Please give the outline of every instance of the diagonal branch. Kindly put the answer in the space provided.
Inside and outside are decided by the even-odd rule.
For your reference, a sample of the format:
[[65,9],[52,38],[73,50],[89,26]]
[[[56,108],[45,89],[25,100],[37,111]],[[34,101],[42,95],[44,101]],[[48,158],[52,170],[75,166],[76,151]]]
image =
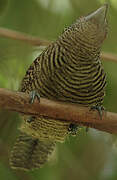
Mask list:
[[112,61],[117,63],[117,55],[112,53],[110,53],[102,52],[101,54],[101,58],[106,61]]
[[51,42],[46,40],[42,40],[39,38],[29,35],[25,33],[17,32],[19,31],[12,30],[5,28],[0,27],[0,36],[16,40],[19,40],[34,46],[48,46]]
[[[0,36],[16,40],[22,41],[33,46],[47,46],[52,43],[50,42],[52,41],[42,40],[39,38],[29,35],[25,33],[17,32],[19,31],[12,30],[5,28],[0,27]],[[102,52],[101,54],[101,58],[107,61],[110,61],[117,62],[117,55],[110,53]]]
[[87,107],[83,107],[78,105],[65,103],[54,101],[43,98],[42,97],[39,104],[38,100],[36,100],[33,104],[29,104],[29,95],[24,93],[19,92],[15,92],[8,90],[0,88],[0,108],[9,110],[13,111],[17,111],[17,112],[26,114],[39,116],[39,115],[47,117],[62,120],[60,121],[66,120],[64,121],[69,121],[73,123],[77,123],[82,125],[92,127],[105,132],[113,133],[117,134],[117,115],[116,113],[108,112],[104,112],[103,115],[102,120],[100,119],[97,111],[89,111],[91,110]]

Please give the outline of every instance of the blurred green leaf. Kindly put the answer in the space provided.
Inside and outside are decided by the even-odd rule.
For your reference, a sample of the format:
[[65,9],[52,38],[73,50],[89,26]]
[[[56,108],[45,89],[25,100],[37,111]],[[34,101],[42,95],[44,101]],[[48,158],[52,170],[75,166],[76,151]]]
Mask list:
[[12,172],[1,163],[0,164],[0,179],[7,180],[17,180],[17,179]]

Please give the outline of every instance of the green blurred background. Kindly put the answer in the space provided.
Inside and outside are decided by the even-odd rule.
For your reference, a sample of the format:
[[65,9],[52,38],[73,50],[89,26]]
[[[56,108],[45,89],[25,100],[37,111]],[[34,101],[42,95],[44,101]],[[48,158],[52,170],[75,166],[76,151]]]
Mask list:
[[[5,111],[0,111],[0,180],[65,180],[63,179],[72,180],[117,180],[117,137],[109,134],[92,129],[91,128],[87,134],[84,129],[75,137],[69,137],[64,144],[58,144],[55,152],[50,162],[46,164],[43,168],[30,172],[14,171],[10,169],[8,161],[10,151],[14,142],[18,132],[17,128],[20,121],[20,116],[16,113]],[[60,35],[64,28],[72,23],[79,17],[93,11],[101,6],[105,1],[103,0],[30,0],[20,1],[12,0],[0,0],[0,26],[3,27],[15,30],[49,40],[55,40]],[[13,90],[17,90],[24,75],[26,70],[33,60],[41,52],[40,47],[35,47],[23,42],[0,37],[0,87]],[[104,61],[103,63],[108,76],[108,82],[107,91],[104,104],[105,108],[109,111],[117,112],[117,63]],[[109,2],[109,10],[108,14],[109,30],[108,37],[105,41],[102,50],[106,52],[117,53],[117,0],[111,0],[105,2]]]

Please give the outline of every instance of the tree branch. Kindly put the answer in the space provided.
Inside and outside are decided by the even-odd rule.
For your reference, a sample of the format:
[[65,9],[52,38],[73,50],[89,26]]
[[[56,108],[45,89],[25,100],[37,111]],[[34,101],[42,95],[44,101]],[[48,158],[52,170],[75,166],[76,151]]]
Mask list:
[[91,109],[87,107],[83,107],[78,105],[65,103],[54,101],[53,101],[43,98],[42,97],[39,104],[38,100],[37,100],[32,104],[29,103],[29,95],[24,93],[19,92],[15,92],[8,90],[0,88],[0,108],[18,112],[21,113],[38,116],[42,116],[62,120],[60,121],[66,120],[64,121],[69,121],[73,123],[77,123],[82,125],[95,128],[99,130],[111,133],[113,133],[117,134],[117,115],[116,113],[108,112],[103,112],[103,116],[101,120],[98,113],[99,112],[90,110]]
[[[0,27],[0,36],[16,40],[19,40],[29,44],[33,46],[47,46],[52,43],[51,41],[43,40],[42,40],[39,38],[33,36],[27,35],[27,34],[12,30],[8,30],[10,29]],[[101,54],[101,58],[106,61],[110,61],[117,62],[117,55],[110,53],[102,52]]]
[[101,54],[101,58],[106,61],[112,61],[117,63],[117,55],[112,53],[108,53],[102,52]]
[[24,33],[19,32],[14,30],[8,30],[10,29],[0,27],[0,36],[16,40],[19,40],[27,43],[34,46],[48,46],[51,42],[46,40],[42,40],[39,38],[29,35],[28,35]]

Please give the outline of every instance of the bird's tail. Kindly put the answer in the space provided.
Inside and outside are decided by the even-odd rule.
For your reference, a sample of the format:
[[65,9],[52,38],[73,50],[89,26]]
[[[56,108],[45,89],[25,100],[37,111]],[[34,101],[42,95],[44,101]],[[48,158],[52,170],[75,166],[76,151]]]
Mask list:
[[49,156],[52,152],[54,150],[55,144],[54,142],[46,141],[40,141],[39,139],[33,138],[32,137],[27,135],[28,134],[21,133],[19,137],[17,139],[12,151],[11,150],[10,162],[11,168],[16,169],[27,170],[31,170],[36,168],[40,168],[41,166],[47,162]]

